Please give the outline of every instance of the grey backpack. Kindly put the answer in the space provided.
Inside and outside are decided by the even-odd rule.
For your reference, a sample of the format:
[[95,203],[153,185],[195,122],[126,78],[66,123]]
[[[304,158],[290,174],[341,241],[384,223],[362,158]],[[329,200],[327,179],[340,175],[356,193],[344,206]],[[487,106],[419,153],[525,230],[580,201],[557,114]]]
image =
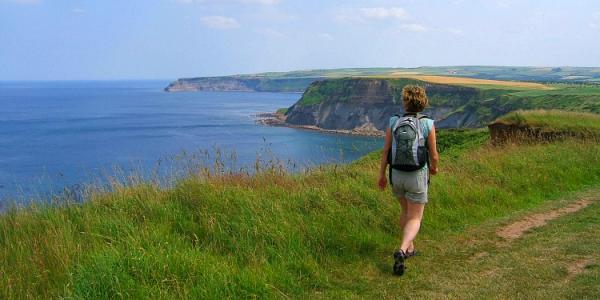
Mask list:
[[428,157],[427,138],[423,133],[422,125],[419,119],[427,118],[427,116],[418,114],[407,114],[398,118],[391,128],[392,136],[393,137],[391,149],[388,156],[388,162],[390,165],[390,169],[394,169],[404,171],[414,171],[422,169],[428,163]]

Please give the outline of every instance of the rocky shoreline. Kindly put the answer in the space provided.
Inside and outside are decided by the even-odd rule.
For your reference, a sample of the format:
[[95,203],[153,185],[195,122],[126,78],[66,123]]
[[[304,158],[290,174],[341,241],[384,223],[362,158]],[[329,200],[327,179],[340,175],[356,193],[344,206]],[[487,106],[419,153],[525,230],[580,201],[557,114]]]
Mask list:
[[386,134],[371,124],[364,124],[361,126],[350,130],[342,129],[325,129],[312,125],[300,125],[290,124],[286,122],[286,115],[281,113],[273,112],[275,113],[260,113],[253,116],[256,123],[264,126],[285,127],[300,129],[323,132],[323,133],[338,134],[363,136],[382,137]]

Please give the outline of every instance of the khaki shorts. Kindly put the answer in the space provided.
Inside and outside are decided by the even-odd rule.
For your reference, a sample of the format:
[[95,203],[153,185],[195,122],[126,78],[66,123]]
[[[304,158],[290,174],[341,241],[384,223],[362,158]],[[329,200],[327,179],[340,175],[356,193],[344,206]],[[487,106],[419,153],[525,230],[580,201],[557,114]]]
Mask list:
[[426,167],[420,170],[410,172],[406,172],[393,169],[391,181],[393,194],[397,197],[404,197],[411,202],[425,204],[428,202],[428,184],[429,174],[428,169]]

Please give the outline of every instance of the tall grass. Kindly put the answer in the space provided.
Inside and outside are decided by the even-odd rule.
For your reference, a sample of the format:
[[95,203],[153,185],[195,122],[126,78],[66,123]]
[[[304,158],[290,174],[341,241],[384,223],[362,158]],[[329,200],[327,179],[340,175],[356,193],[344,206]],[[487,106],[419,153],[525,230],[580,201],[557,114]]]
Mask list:
[[571,112],[556,110],[528,110],[526,111],[520,110],[508,114],[498,119],[498,121],[516,125],[543,128],[546,130],[558,131],[587,132],[591,132],[600,133],[600,114],[581,112]]
[[[149,183],[139,183],[132,186],[116,185],[113,192],[92,194],[86,203],[13,209],[0,216],[0,298],[172,298],[320,297],[324,295],[338,297],[359,296],[369,292],[370,287],[363,278],[365,268],[387,272],[389,262],[378,259],[398,246],[398,223],[399,207],[389,191],[381,192],[375,187],[379,153],[373,153],[349,165],[320,167],[302,174],[288,174],[284,168],[266,168],[255,174],[217,174],[210,172],[192,174],[168,189]],[[420,240],[439,239],[490,218],[502,217],[600,182],[600,147],[594,143],[572,140],[540,145],[511,145],[504,147],[480,146],[483,141],[467,146],[445,150],[440,167],[441,175],[432,178],[431,194]]]

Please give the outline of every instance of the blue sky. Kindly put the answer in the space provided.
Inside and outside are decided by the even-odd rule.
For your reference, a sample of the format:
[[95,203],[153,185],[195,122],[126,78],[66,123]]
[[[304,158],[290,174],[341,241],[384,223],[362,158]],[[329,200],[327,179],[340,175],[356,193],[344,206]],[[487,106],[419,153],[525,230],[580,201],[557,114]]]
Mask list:
[[0,80],[125,79],[169,79],[184,77],[322,68],[355,67],[403,67],[448,65],[600,66],[600,1],[519,1],[431,0],[380,1],[350,0],[343,1],[289,0],[69,0],[0,0]]

